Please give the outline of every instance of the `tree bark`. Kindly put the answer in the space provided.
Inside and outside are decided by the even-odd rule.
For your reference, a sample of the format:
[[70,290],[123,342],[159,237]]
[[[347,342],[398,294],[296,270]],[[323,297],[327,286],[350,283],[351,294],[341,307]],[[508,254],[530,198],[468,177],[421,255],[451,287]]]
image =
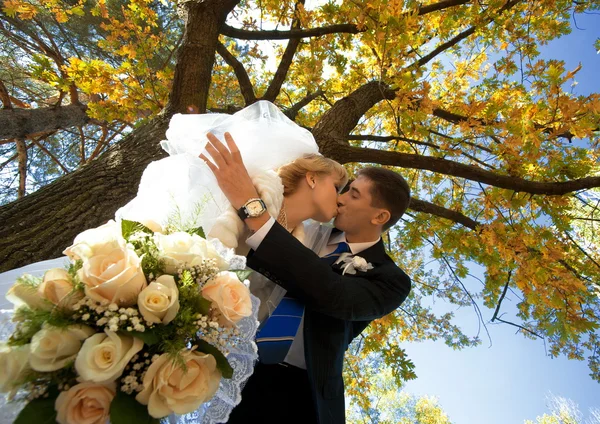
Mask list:
[[183,9],[185,25],[182,43],[178,51],[172,91],[166,109],[169,114],[176,113],[205,113],[219,35],[228,14],[239,1],[214,1],[188,1],[182,4]]
[[87,106],[79,104],[65,106],[30,109],[6,109],[0,110],[0,139],[8,139],[12,138],[21,139],[29,138],[36,134],[43,133],[76,126],[82,126],[89,122],[90,118],[86,115]]
[[87,228],[95,227],[114,217],[115,211],[134,197],[143,171],[150,162],[166,155],[160,148],[159,141],[163,139],[170,119],[165,115],[161,115],[149,123],[125,137],[121,142],[113,146],[96,160],[19,200],[0,207],[0,259],[0,272],[38,261],[60,256],[63,250],[70,245],[77,234]]

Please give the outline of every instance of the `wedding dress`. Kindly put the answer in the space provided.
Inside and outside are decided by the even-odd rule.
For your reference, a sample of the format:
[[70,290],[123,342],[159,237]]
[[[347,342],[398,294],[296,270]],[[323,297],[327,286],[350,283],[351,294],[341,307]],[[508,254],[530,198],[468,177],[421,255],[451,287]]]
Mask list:
[[[248,249],[244,242],[247,236],[244,225],[220,189],[214,176],[199,155],[205,153],[206,135],[209,131],[224,141],[224,132],[229,132],[237,144],[249,174],[272,216],[278,216],[283,200],[283,186],[275,171],[279,167],[307,154],[318,153],[318,147],[311,133],[290,120],[272,102],[260,101],[233,114],[174,115],[161,146],[170,156],[149,164],[142,175],[137,196],[116,212],[116,220],[126,219],[142,222],[152,221],[164,228],[171,226],[189,229],[201,227],[207,235],[218,239],[227,247],[235,249],[238,254],[246,254]],[[226,422],[231,411],[241,401],[241,389],[252,372],[257,356],[254,338],[259,322],[259,299],[253,295],[253,316],[241,321],[240,328],[244,341],[227,357],[235,371],[232,379],[223,379],[215,397],[190,415],[168,417],[171,423],[207,423]],[[6,340],[12,331],[10,319],[12,305],[5,299],[5,294],[19,276],[27,273],[41,277],[47,269],[68,267],[68,258],[63,257],[36,263],[0,274],[0,338]],[[251,291],[263,301],[260,319],[264,321],[286,292],[258,274],[254,272],[251,277]],[[317,223],[311,222],[296,230],[294,234],[308,246],[318,251],[326,239]],[[0,421],[16,414],[14,406],[4,404],[3,398],[0,402]]]

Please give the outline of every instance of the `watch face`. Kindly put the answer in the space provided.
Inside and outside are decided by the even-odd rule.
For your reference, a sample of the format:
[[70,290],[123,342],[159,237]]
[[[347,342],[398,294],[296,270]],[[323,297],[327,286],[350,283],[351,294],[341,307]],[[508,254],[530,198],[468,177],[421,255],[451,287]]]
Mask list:
[[264,210],[263,206],[262,206],[261,202],[257,201],[253,201],[249,203],[248,203],[246,207],[249,215],[252,217],[260,215]]

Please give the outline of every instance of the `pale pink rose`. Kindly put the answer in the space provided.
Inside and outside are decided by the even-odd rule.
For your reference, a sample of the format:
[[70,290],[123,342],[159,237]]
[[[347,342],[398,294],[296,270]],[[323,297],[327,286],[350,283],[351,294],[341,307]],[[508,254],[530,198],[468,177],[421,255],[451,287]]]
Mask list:
[[136,396],[136,400],[144,405],[148,405],[149,414],[155,418],[162,418],[172,413],[185,414],[194,411],[203,403],[211,399],[216,392],[220,384],[221,374],[216,365],[216,360],[212,355],[186,350],[181,353],[186,367],[186,371],[167,354],[162,354],[147,370],[143,380],[143,390]]
[[85,294],[96,301],[114,303],[120,306],[131,306],[136,304],[138,295],[147,285],[146,279],[141,267],[141,260],[132,249],[125,247],[119,247],[112,250],[100,253],[91,257],[84,261],[83,266],[78,272],[78,276],[85,286]]
[[106,253],[120,247],[124,247],[126,243],[122,235],[120,226],[114,220],[110,220],[105,224],[96,228],[89,229],[77,235],[74,241],[73,245],[64,250],[63,254],[67,255],[72,261],[79,260],[84,260],[96,255]]
[[179,301],[179,292],[174,279],[172,275],[162,275],[155,281],[149,284],[140,294],[137,301],[140,312],[145,320],[150,322],[157,323],[167,324],[173,320],[177,314],[180,306]]
[[143,342],[136,337],[118,334],[109,330],[105,330],[105,332],[95,334],[86,340],[80,350],[75,361],[75,368],[79,376],[78,381],[91,381],[100,383],[114,380],[122,375],[124,369],[134,355],[140,351],[143,347]]
[[247,286],[240,281],[235,273],[225,271],[218,274],[212,279],[207,282],[201,290],[202,296],[211,302],[213,306],[220,312],[219,323],[224,326],[233,326],[242,319],[251,315],[252,311],[250,292]]
[[57,422],[60,424],[107,424],[109,417],[111,403],[116,394],[116,382],[102,384],[86,382],[75,385],[68,390],[60,393],[55,403],[55,409],[57,412]]
[[44,275],[42,282],[38,288],[38,292],[40,296],[55,305],[59,305],[62,307],[67,308],[71,307],[81,299],[81,293],[73,291],[74,287],[70,277],[66,270],[59,268],[55,268],[47,271]]

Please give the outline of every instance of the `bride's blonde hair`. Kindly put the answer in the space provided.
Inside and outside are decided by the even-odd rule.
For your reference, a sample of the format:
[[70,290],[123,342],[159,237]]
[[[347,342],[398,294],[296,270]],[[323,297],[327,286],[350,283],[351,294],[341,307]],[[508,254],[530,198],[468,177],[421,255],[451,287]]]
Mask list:
[[295,160],[283,166],[278,169],[278,174],[282,180],[284,188],[284,196],[293,194],[298,188],[302,179],[306,177],[307,172],[314,172],[317,176],[328,175],[333,176],[336,186],[340,188],[344,187],[348,180],[347,170],[339,163],[331,159],[325,157],[319,154],[309,154]]

